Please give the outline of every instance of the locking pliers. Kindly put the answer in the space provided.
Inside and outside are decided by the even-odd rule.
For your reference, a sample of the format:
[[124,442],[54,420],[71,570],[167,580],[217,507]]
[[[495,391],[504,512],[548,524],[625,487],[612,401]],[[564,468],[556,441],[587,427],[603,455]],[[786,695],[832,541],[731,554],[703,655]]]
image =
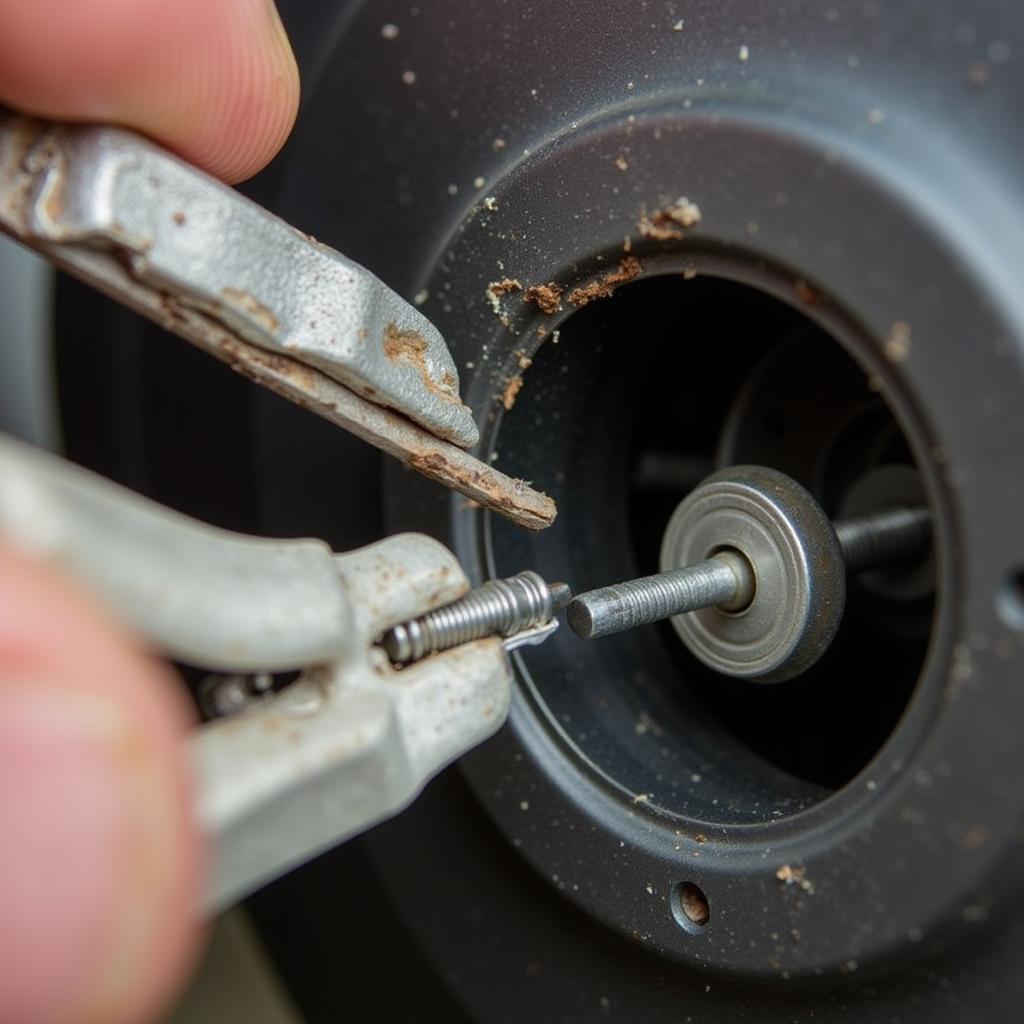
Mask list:
[[[512,674],[507,648],[543,641],[555,629],[556,589],[531,572],[526,614],[518,614],[505,595],[495,602],[492,582],[470,593],[495,604],[491,630],[467,629],[466,599],[453,646],[414,662],[389,641],[431,610],[453,608],[470,586],[456,558],[439,542],[407,533],[340,556],[319,540],[271,540],[223,531],[181,515],[54,456],[0,436],[0,536],[29,553],[47,559],[81,581],[155,648],[185,664],[232,673],[298,672],[298,679],[238,714],[201,725],[190,740],[200,821],[212,838],[214,854],[204,909],[217,910],[301,863],[404,808],[437,771],[484,740],[501,726],[509,709]],[[441,629],[442,613],[434,611],[433,631]]]

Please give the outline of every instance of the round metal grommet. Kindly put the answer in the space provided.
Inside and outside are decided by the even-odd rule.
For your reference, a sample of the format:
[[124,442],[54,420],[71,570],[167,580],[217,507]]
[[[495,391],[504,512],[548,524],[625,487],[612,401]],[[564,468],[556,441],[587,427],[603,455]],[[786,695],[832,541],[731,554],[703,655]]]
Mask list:
[[796,677],[812,665],[831,644],[841,619],[845,602],[845,568],[839,543],[827,516],[807,490],[787,475],[765,467],[739,466],[715,474],[680,503],[666,527],[661,553],[661,570],[667,571],[697,562],[723,551],[738,551],[752,566],[756,582],[753,600],[738,612],[712,608],[673,617],[672,625],[689,650],[710,668],[723,673],[760,682],[777,682]]

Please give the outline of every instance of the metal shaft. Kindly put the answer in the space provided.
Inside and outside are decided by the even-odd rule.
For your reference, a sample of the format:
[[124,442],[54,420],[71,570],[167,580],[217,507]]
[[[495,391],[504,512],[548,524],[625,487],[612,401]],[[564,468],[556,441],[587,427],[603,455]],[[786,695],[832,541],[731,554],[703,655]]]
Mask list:
[[[580,638],[598,638],[708,607],[720,607],[729,611],[740,611],[753,597],[755,578],[749,562],[739,551],[724,550],[704,561],[677,569],[601,588],[576,596],[568,606],[567,622]],[[918,558],[927,550],[931,536],[931,517],[927,509],[916,508],[891,510],[835,523],[834,527],[848,572],[856,573]]]
[[896,508],[865,516],[840,521],[833,524],[843,555],[847,570],[851,574],[863,572],[917,559],[926,553],[931,542],[931,514],[925,508]]
[[572,593],[564,582],[549,584],[536,572],[528,570],[507,579],[488,581],[459,600],[405,623],[394,626],[384,634],[381,644],[393,662],[399,664],[415,662],[430,654],[489,636],[510,636],[548,621],[568,604]]
[[568,605],[567,620],[574,633],[583,638],[595,638],[620,632],[665,619],[684,612],[712,606],[744,606],[752,595],[754,583],[753,573],[747,560],[736,553],[724,551],[704,561],[682,568],[594,590],[577,597]]

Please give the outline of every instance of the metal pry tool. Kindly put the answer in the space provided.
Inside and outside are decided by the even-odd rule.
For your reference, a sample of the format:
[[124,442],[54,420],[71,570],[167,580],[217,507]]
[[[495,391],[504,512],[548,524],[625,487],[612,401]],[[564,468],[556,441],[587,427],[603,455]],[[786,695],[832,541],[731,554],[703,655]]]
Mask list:
[[[564,588],[530,574],[528,596],[514,583],[512,599],[496,614],[495,596],[506,584],[485,584],[474,592],[454,555],[432,538],[407,533],[350,553],[336,554],[321,540],[273,540],[222,531],[181,515],[49,454],[0,436],[0,529],[6,541],[51,561],[78,579],[159,651],[192,665],[230,673],[300,672],[296,681],[233,715],[206,723],[190,739],[199,820],[212,839],[214,857],[203,909],[216,910],[406,807],[435,773],[494,733],[505,721],[511,698],[512,669],[506,651],[523,643],[540,643],[555,630],[554,605],[568,598]],[[449,606],[468,628],[438,647],[449,648],[397,669],[383,646],[390,629]]]
[[341,426],[427,476],[530,529],[542,529],[555,519],[555,502],[524,483],[501,473],[463,450],[477,443],[478,433],[470,409],[460,401],[457,368],[438,330],[417,310],[365,269],[302,233],[247,198],[132,132],[112,127],[56,125],[0,110],[0,229],[74,275],[283,396]]

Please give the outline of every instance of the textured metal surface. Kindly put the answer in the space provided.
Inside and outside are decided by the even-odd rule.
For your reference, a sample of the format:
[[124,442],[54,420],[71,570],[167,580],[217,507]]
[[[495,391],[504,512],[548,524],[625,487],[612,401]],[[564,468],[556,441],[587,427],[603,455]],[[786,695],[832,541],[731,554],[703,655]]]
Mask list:
[[[61,268],[67,270],[122,303],[229,364],[234,369],[387,452],[423,474],[530,529],[547,527],[556,515],[555,503],[522,480],[510,478],[413,422],[368,399],[292,355],[265,350],[242,337],[235,328],[210,314],[210,308],[198,308],[195,301],[168,293],[138,277],[138,259],[121,260],[115,247],[39,240],[34,233],[41,212],[43,225],[60,213],[60,205],[52,201],[40,207],[35,196],[52,176],[46,144],[53,142],[52,129],[45,124],[0,112],[0,229],[29,244]],[[437,403],[421,377],[407,377],[408,392],[428,396],[427,407]],[[415,343],[398,337],[394,351],[408,353]],[[172,228],[178,227],[173,214],[183,212],[172,208],[167,214]],[[117,246],[129,246],[139,240],[119,238]],[[223,186],[208,182],[218,196]],[[48,198],[56,197],[51,179]]]
[[455,602],[393,627],[385,633],[381,644],[393,662],[403,664],[418,661],[429,655],[489,636],[507,637],[548,623],[568,602],[570,589],[563,583],[548,584],[537,572],[527,570],[507,579],[489,580]]
[[732,615],[716,607],[672,617],[672,625],[691,652],[716,671],[764,682],[777,682],[800,675],[826,651],[836,634],[845,604],[845,568],[833,527],[813,497],[790,477],[765,467],[748,466],[719,471],[679,504],[666,527],[661,554],[662,571],[678,569],[724,547],[741,550],[754,570],[756,586],[752,599],[740,614]]
[[706,560],[658,574],[597,589],[575,597],[569,606],[567,620],[575,633],[582,638],[592,639],[624,631],[698,609],[737,603],[744,606],[754,594],[754,583],[749,565],[743,557],[727,552],[720,552]]
[[434,603],[448,601],[467,589],[467,580],[450,552],[426,537],[403,535],[334,559],[352,621],[346,650],[328,665],[308,670],[299,681],[250,711],[202,726],[190,750],[196,778],[199,820],[214,837],[215,860],[207,892],[207,909],[218,908],[241,898],[278,875],[398,812],[412,801],[430,777],[498,729],[507,716],[512,671],[499,639],[482,640],[395,673],[374,641],[384,628]]
[[[433,433],[466,447],[479,438],[472,415],[459,398],[457,370],[440,334],[427,319],[365,269],[305,235],[245,197],[138,135],[116,127],[38,126],[24,162],[30,179],[18,185],[27,190],[23,240],[31,244],[88,246],[115,250],[129,265],[135,279],[203,311],[254,344],[314,366],[370,400],[403,413]],[[8,116],[0,119],[0,148],[19,146],[27,123]]]

